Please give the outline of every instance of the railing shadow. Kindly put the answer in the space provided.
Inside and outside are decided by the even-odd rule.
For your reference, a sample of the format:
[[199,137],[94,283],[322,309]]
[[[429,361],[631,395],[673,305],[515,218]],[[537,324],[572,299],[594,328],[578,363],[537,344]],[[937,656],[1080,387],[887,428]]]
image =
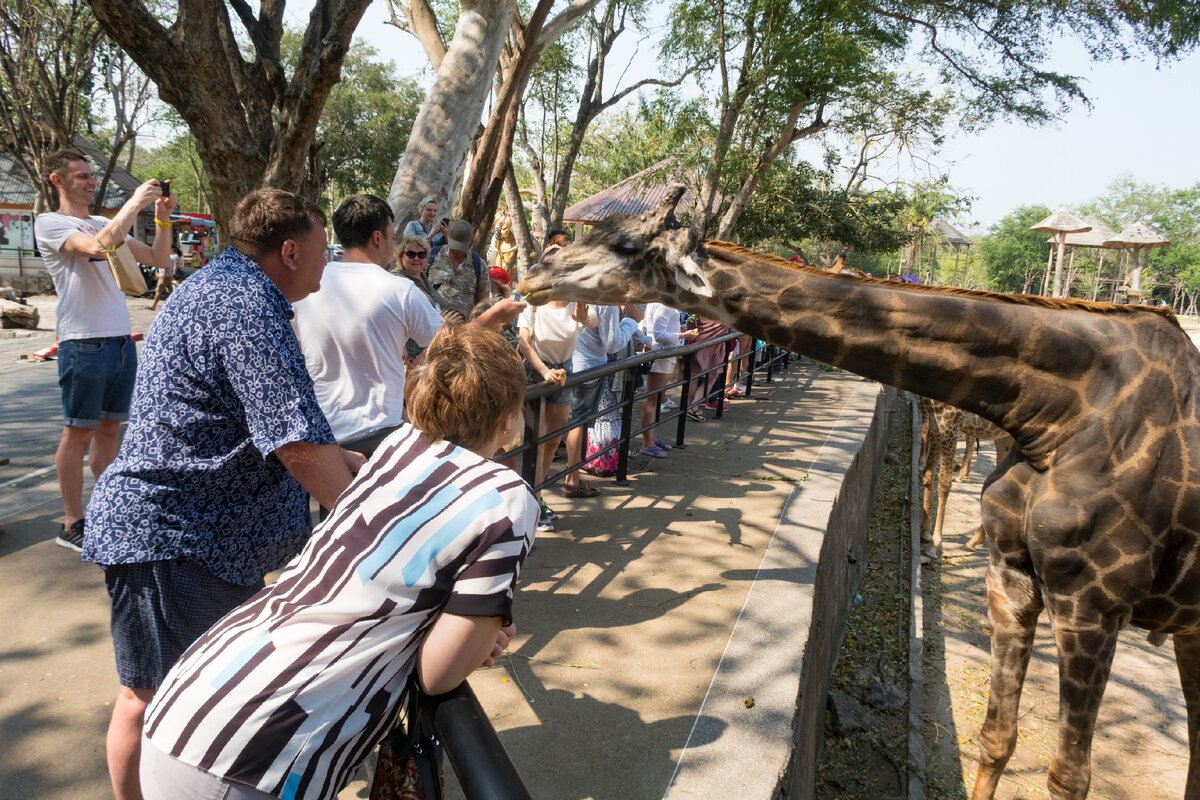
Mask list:
[[[630,445],[645,429],[632,427],[632,405],[650,398],[650,393],[636,390],[639,367],[659,358],[682,357],[683,377],[667,385],[661,392],[679,389],[678,408],[666,414],[657,401],[654,426],[676,420],[675,447],[686,448],[687,412],[705,400],[689,401],[696,382],[713,373],[724,374],[728,367],[734,345],[740,334],[734,333],[676,348],[637,355],[571,376],[563,385],[548,383],[529,388],[525,400],[532,406],[521,445],[497,457],[497,461],[520,457],[520,474],[536,491],[619,447],[616,483],[627,485]],[[445,695],[421,699],[436,731],[467,800],[520,800],[530,797],[529,791],[468,683]],[[552,474],[542,484],[535,484],[537,452],[541,443],[614,412],[619,409],[622,421],[621,435],[611,444]],[[536,429],[544,397],[561,390],[619,374],[624,377],[620,398],[579,421],[539,437]],[[789,352],[755,340],[747,357],[746,378],[746,397],[752,396],[757,374],[770,384],[777,372],[791,365]],[[708,369],[695,372],[690,356],[700,350],[724,344],[723,360]],[[724,394],[718,393],[716,419],[723,418]]]

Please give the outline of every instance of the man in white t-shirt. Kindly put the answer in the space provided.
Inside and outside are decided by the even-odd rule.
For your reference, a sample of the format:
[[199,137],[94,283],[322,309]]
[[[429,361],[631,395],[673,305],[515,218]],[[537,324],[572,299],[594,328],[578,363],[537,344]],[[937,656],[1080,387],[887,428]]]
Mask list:
[[[82,495],[84,452],[93,475],[98,478],[116,456],[119,425],[128,418],[136,368],[136,353],[125,299],[110,271],[105,252],[126,242],[137,261],[162,269],[168,265],[171,244],[170,215],[176,204],[172,198],[163,196],[158,180],[144,182],[111,220],[89,214],[97,184],[89,161],[75,150],[58,150],[46,157],[43,165],[49,182],[57,189],[60,210],[36,216],[34,227],[37,244],[58,296],[56,330],[60,344],[57,359],[64,414],[64,430],[54,459],[65,513],[64,526],[56,540],[62,546],[82,552],[84,518]],[[152,247],[130,237],[129,231],[139,212],[153,202],[157,234]]]
[[[333,230],[345,253],[340,261],[327,264],[319,291],[293,305],[295,329],[321,406],[340,445],[369,455],[403,421],[406,344],[410,338],[423,350],[443,324],[442,318],[413,282],[387,272],[393,258],[394,214],[384,200],[372,195],[356,195],[345,200],[332,215]],[[513,320],[526,305],[503,300],[470,325],[493,325]]]

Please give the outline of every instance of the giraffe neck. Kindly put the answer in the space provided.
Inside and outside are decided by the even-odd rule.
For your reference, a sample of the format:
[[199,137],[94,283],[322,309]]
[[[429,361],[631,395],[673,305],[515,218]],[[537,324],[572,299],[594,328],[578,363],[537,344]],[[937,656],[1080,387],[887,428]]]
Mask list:
[[1045,464],[1074,426],[1085,424],[1084,383],[1094,392],[1096,380],[1120,380],[1120,369],[1096,376],[1094,366],[1101,356],[1098,343],[1133,338],[1133,325],[1170,324],[1153,314],[1106,314],[1022,304],[887,283],[849,279],[814,270],[791,270],[711,249],[706,272],[714,293],[708,298],[684,292],[677,299],[681,307],[717,319],[741,331],[862,376],[972,411],[1014,436],[1030,463]]

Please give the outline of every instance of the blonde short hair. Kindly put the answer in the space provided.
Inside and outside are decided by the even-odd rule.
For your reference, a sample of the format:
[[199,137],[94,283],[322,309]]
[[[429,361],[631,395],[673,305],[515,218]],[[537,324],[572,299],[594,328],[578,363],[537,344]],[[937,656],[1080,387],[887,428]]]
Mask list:
[[425,237],[417,236],[405,236],[400,241],[397,247],[395,257],[398,262],[404,251],[410,248],[416,249],[420,249],[428,255],[431,251],[429,243]]
[[424,362],[410,373],[405,389],[405,403],[411,423],[428,438],[446,440],[469,449],[475,449],[485,445],[496,435],[498,429],[523,402],[526,384],[522,362],[509,343],[495,331],[455,324],[446,324],[435,336],[426,352]]

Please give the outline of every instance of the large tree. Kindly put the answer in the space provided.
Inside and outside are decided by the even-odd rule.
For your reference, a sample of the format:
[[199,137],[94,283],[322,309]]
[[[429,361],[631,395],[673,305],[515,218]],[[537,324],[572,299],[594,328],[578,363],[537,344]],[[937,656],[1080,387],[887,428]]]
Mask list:
[[824,0],[684,0],[675,5],[666,56],[710,54],[713,67],[709,84],[718,131],[699,165],[707,171],[707,191],[697,199],[696,219],[703,224],[718,193],[736,193],[716,233],[726,236],[736,222],[737,198],[774,159],[782,156],[797,141],[838,123],[839,106],[862,89],[880,85],[882,76],[901,70],[914,53],[925,58],[962,99],[962,123],[976,126],[1003,116],[1037,124],[1052,119],[1071,103],[1087,100],[1080,78],[1054,71],[1049,65],[1054,45],[1065,36],[1076,36],[1094,59],[1147,55],[1164,61],[1194,48],[1200,28],[1200,5],[1192,0],[1148,5],[1109,0],[1087,3],[982,3],[977,0],[883,1],[843,4]]
[[[397,25],[417,36],[437,73],[413,128],[413,134],[393,180],[389,201],[400,220],[414,217],[422,197],[433,196],[450,205],[465,170],[468,182],[460,202],[464,215],[475,225],[475,244],[480,249],[486,244],[494,211],[508,173],[520,102],[535,64],[545,51],[594,7],[599,0],[574,0],[551,17],[552,0],[539,0],[525,20],[509,0],[460,0],[458,18],[449,45],[443,39],[444,24],[427,0],[388,0]],[[496,94],[486,124],[479,130],[484,104],[494,88]]]
[[984,264],[991,288],[997,291],[1010,292],[1028,292],[1046,266],[1048,251],[1046,234],[1033,231],[1031,227],[1050,214],[1050,209],[1042,205],[1031,205],[1015,209],[990,228],[988,235],[978,242],[978,253]]
[[211,186],[213,209],[220,229],[225,233],[236,202],[250,190],[265,185],[296,191],[302,187],[311,143],[325,103],[336,82],[354,30],[370,0],[317,0],[312,9],[295,69],[288,75],[281,56],[285,1],[261,0],[256,11],[247,0],[179,0],[168,25],[154,13],[162,7],[139,0],[89,0],[105,32],[130,55],[157,86],[161,99],[176,109],[195,138],[196,149]]
[[93,79],[92,68],[100,30],[84,0],[0,0],[0,133],[0,147],[11,155],[37,190],[34,212],[53,207],[57,201],[55,190],[43,177],[44,157],[58,148],[72,146]]

